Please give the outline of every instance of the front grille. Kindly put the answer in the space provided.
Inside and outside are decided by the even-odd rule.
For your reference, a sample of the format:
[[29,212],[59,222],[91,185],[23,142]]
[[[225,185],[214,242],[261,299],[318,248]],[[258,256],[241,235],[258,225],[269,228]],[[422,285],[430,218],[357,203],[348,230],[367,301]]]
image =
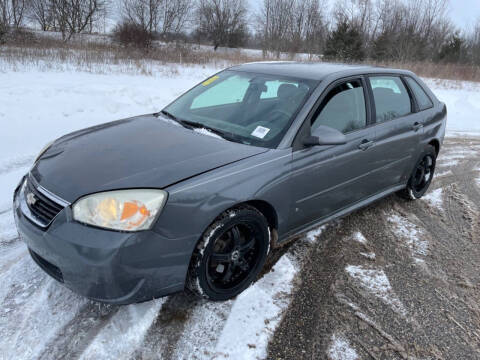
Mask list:
[[56,216],[65,206],[65,204],[61,204],[59,200],[55,199],[53,195],[50,195],[47,191],[42,189],[31,176],[29,176],[26,183],[24,195],[28,207],[32,214],[36,219],[36,223],[45,227],[49,225]]
[[63,279],[63,275],[60,269],[43,258],[31,250],[29,249],[30,254],[32,258],[37,264],[41,268],[49,275],[52,277],[56,280],[63,283],[64,281]]

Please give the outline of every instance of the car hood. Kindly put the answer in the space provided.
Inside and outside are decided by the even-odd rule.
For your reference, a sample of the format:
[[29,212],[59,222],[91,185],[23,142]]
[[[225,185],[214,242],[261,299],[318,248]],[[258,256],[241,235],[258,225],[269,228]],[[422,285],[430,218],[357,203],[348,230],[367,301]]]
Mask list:
[[59,139],[41,156],[32,169],[32,174],[41,186],[67,201],[72,202],[85,195],[102,191],[129,188],[164,188],[170,185],[191,177],[234,162],[268,151],[268,149],[240,144],[196,132],[165,119],[152,115],[147,115],[108,123],[74,132]]

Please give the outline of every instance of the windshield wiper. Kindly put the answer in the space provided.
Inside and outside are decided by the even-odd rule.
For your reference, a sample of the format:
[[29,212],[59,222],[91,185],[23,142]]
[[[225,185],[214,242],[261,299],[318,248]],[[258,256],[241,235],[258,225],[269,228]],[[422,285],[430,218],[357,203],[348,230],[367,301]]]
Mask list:
[[176,116],[165,110],[161,110],[161,112],[160,113],[164,115],[168,118],[178,123],[184,127],[190,129],[192,129],[192,126],[187,124],[186,123],[185,121],[178,118]]
[[199,129],[203,128],[217,135],[218,135],[227,140],[236,142],[240,142],[236,136],[232,133],[225,132],[221,130],[214,128],[199,122],[184,120],[178,118],[166,110],[162,110],[160,113],[177,122],[183,126],[190,129],[195,129],[193,128]]
[[178,118],[169,112],[165,110],[161,110],[161,112],[160,113],[175,121],[180,122]]
[[216,128],[214,128],[199,122],[190,121],[186,120],[181,120],[183,124],[184,124],[193,128],[201,129],[202,128],[207,130],[228,140],[238,142],[238,140],[234,134],[220,130]]

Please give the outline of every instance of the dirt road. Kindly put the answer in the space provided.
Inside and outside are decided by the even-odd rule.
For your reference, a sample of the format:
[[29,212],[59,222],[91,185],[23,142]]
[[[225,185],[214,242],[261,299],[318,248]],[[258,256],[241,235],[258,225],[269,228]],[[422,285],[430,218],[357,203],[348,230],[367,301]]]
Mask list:
[[290,305],[269,346],[269,359],[480,359],[480,179],[480,141],[476,139],[451,139],[446,141],[437,165],[437,175],[425,200],[409,203],[393,195],[328,227],[308,256],[299,275],[301,282],[294,294]]

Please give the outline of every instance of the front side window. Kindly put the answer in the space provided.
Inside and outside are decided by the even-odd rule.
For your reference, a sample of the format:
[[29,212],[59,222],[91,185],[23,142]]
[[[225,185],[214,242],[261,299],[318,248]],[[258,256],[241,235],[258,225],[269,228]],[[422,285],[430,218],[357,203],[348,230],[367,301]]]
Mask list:
[[433,104],[429,97],[420,85],[413,79],[409,77],[405,78],[417,101],[419,108],[420,111],[428,109],[434,106],[433,105]]
[[380,123],[408,115],[412,112],[411,100],[407,90],[401,79],[396,76],[376,76],[368,78],[369,79],[373,92],[376,110],[376,121]]
[[213,130],[220,134],[229,140],[252,145],[272,148],[276,147],[291,124],[295,115],[318,83],[317,81],[289,78],[278,76],[228,70],[213,76],[189,91],[164,109],[168,113],[186,124]]
[[312,123],[312,131],[321,125],[330,127],[338,130],[344,134],[353,131],[366,127],[366,106],[362,81],[359,79],[345,82],[334,87],[327,95],[320,106],[318,115],[314,116]]

